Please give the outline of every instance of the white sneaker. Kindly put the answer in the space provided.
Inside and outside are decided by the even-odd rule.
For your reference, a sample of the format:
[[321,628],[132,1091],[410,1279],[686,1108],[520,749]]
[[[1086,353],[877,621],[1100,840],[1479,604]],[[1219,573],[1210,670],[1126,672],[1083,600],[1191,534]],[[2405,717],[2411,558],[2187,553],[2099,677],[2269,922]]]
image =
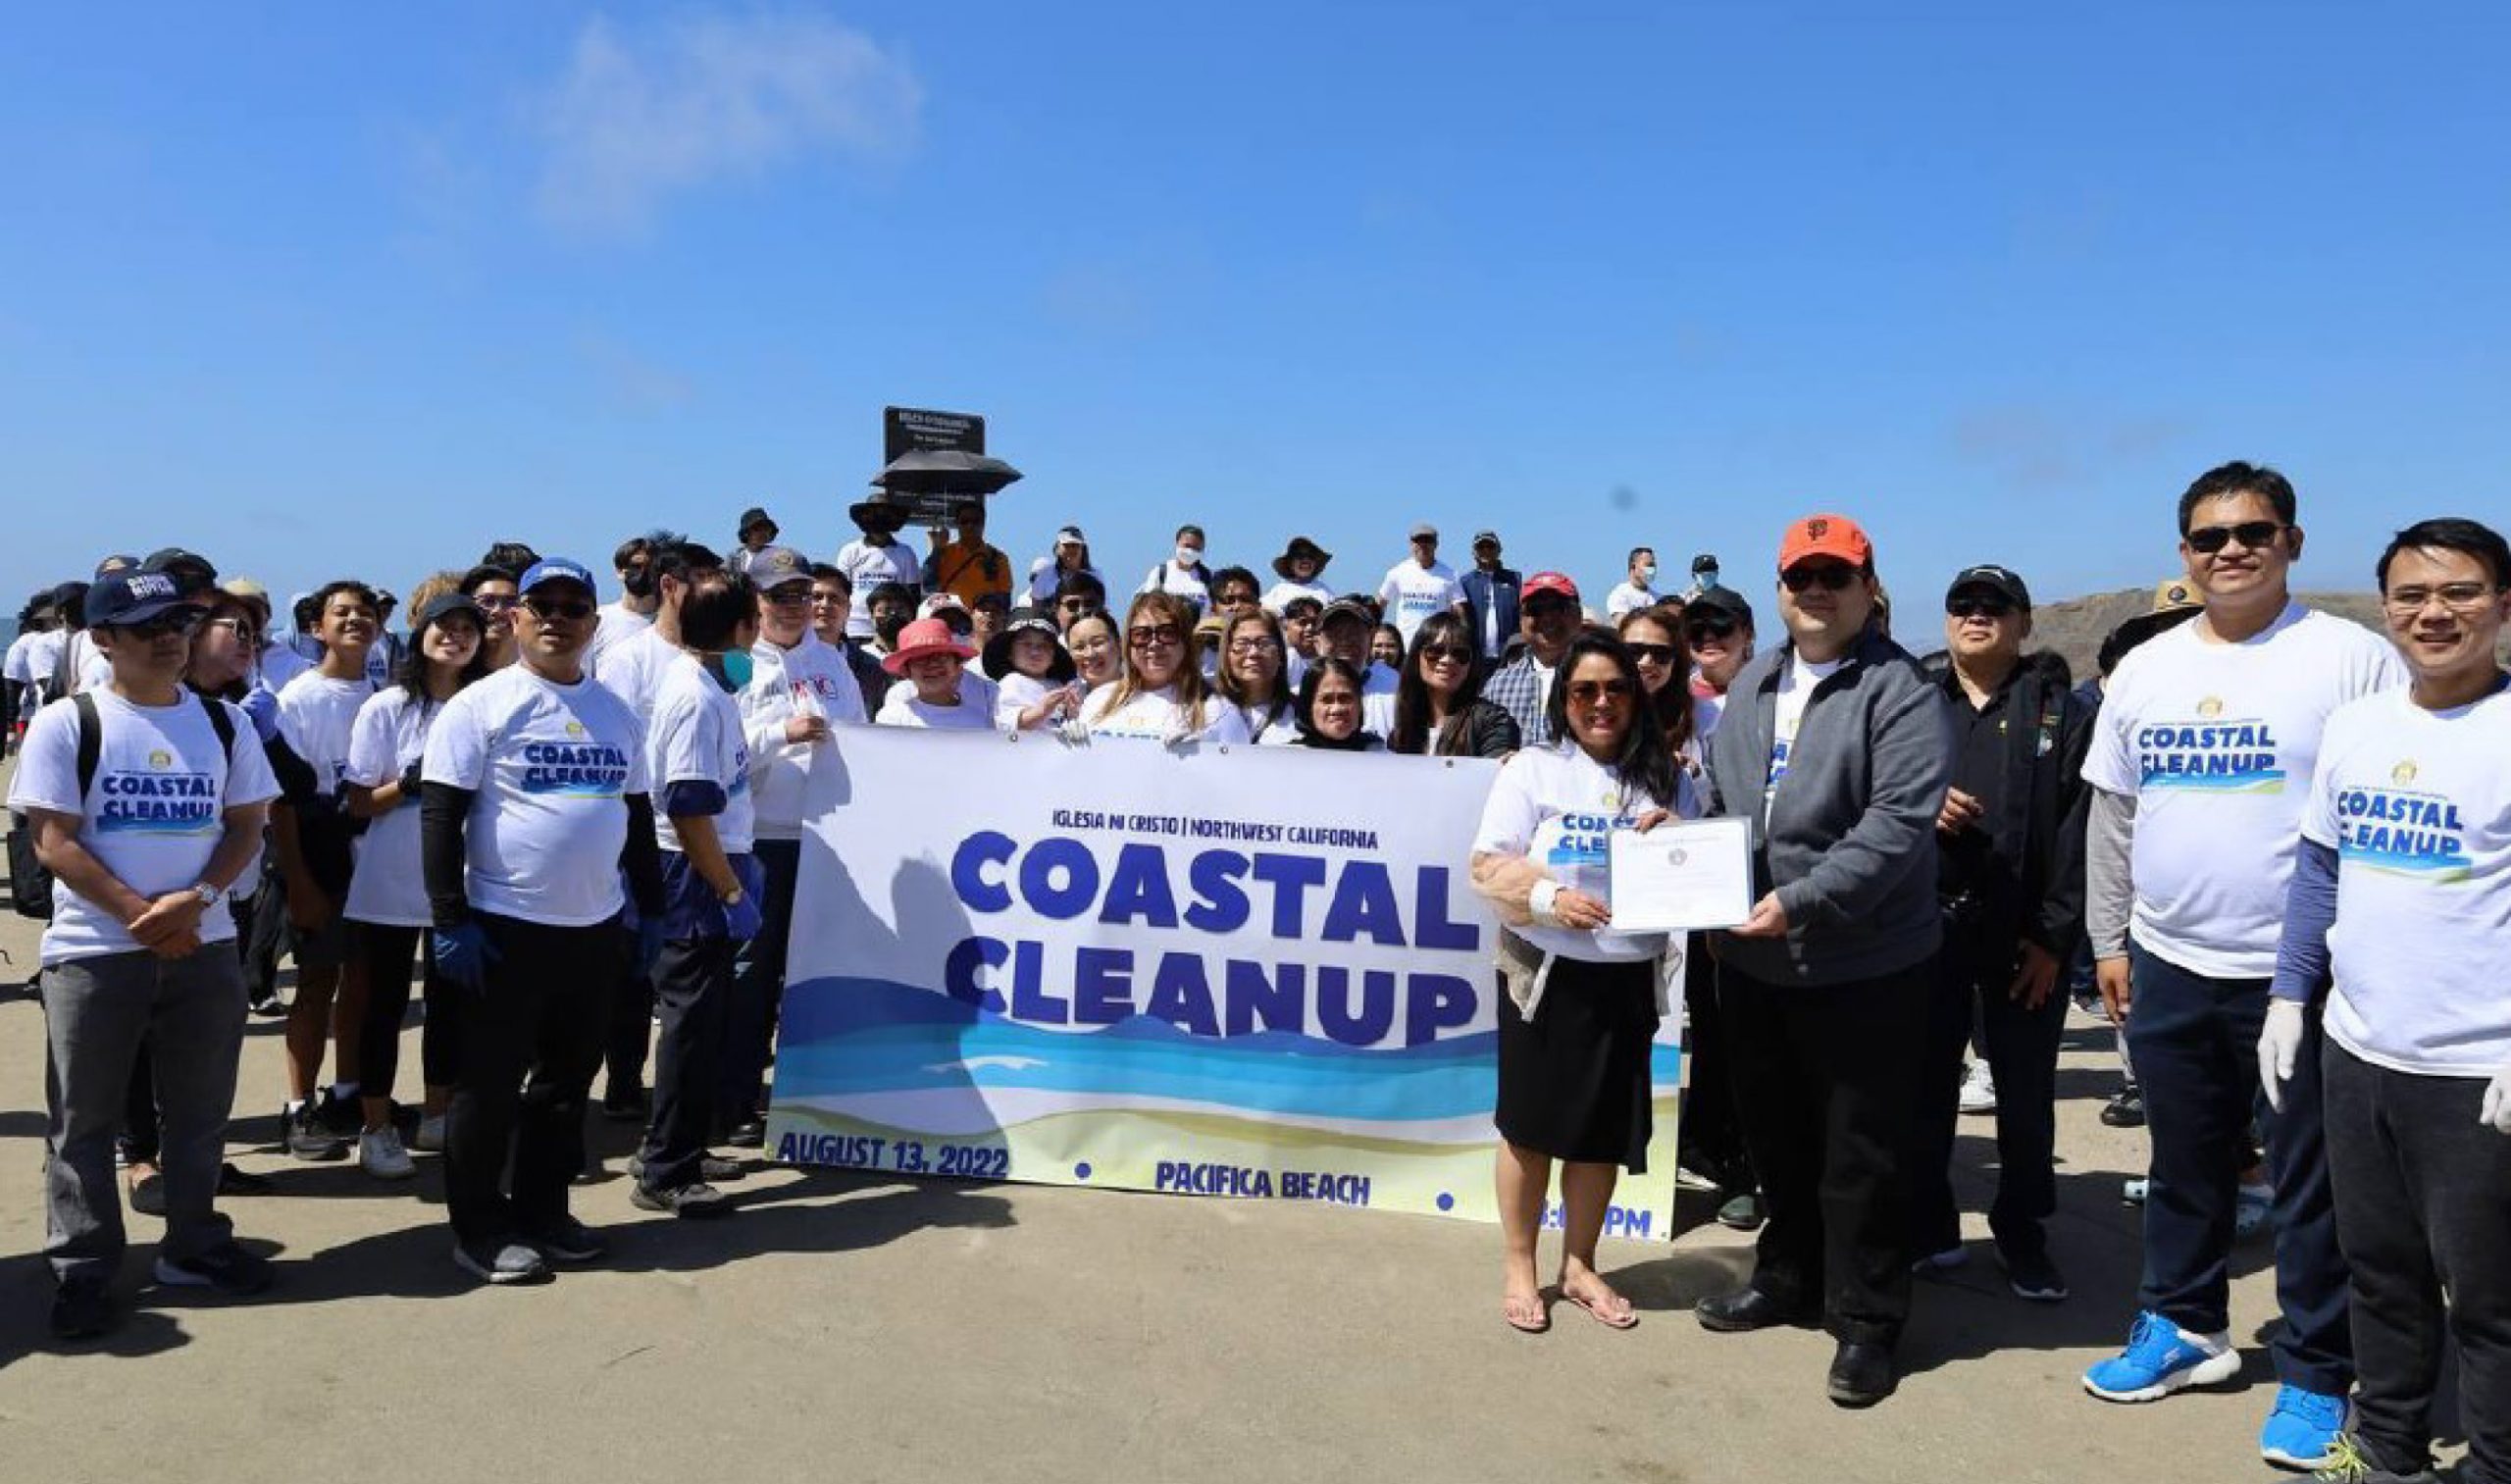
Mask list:
[[441,1114],[423,1115],[417,1126],[411,1148],[420,1151],[440,1152],[444,1147],[445,1116]]
[[416,1167],[402,1144],[396,1129],[386,1129],[362,1133],[359,1139],[359,1160],[362,1170],[378,1179],[398,1180],[411,1178],[416,1172]]
[[1985,1061],[1972,1061],[1959,1095],[1959,1110],[1965,1114],[1991,1114],[1997,1110],[1997,1099],[1990,1066]]

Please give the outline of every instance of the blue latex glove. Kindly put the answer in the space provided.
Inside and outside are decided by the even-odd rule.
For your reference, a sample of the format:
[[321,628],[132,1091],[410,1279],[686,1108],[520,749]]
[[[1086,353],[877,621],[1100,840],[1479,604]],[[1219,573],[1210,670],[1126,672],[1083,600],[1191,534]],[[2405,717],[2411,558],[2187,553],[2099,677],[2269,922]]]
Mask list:
[[276,694],[264,687],[256,686],[247,691],[240,706],[254,725],[258,736],[266,743],[277,735],[279,728],[279,715]]
[[484,985],[487,968],[500,957],[479,923],[466,921],[451,929],[436,929],[433,935],[433,948],[437,969],[449,982],[476,991]]
[[741,943],[754,939],[763,928],[763,912],[755,895],[745,891],[740,901],[722,904],[726,935],[732,942]]
[[635,971],[638,978],[642,979],[650,974],[665,941],[665,924],[660,914],[641,920],[638,926],[637,961]]

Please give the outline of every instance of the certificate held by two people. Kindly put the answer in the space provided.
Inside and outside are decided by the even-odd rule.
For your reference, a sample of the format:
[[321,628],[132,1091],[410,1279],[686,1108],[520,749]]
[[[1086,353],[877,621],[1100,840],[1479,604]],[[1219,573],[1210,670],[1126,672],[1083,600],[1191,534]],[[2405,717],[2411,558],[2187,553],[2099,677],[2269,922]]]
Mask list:
[[1645,833],[1633,830],[1615,831],[1609,840],[1612,925],[1617,933],[1681,932],[1734,927],[1748,919],[1754,902],[1750,820],[1743,818],[1723,817],[1688,821],[1667,819]]

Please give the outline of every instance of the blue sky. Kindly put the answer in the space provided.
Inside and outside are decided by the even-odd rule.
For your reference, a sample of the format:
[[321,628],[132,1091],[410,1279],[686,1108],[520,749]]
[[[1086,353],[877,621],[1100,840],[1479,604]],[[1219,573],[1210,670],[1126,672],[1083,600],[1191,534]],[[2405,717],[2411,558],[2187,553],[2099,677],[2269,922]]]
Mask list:
[[2005,561],[2048,596],[2150,582],[2171,569],[2171,501],[2195,472],[2234,455],[2278,463],[2303,491],[2306,587],[2360,587],[2386,532],[2424,514],[2511,518],[2511,171],[2510,13],[2497,6],[1892,7],[1041,6],[1008,4],[583,9],[564,5],[41,7],[17,15],[0,62],[0,595],[77,573],[104,551],[181,542],[283,589],[349,573],[400,588],[505,536],[595,560],[631,529],[670,522],[723,542],[740,508],[764,502],[814,556],[846,539],[887,402],[985,412],[994,449],[1029,474],[998,505],[993,538],[1024,562],[1067,520],[1128,587],[1194,518],[1219,557],[1258,566],[1301,531],[1339,553],[1328,579],[1372,588],[1414,520],[1502,531],[1514,565],[1565,567],[1599,599],[1633,542],[1654,542],[1669,577],[1710,548],[1758,599],[1784,520],[1827,508],[1866,520],[1895,589],[1932,594],[1965,562]]

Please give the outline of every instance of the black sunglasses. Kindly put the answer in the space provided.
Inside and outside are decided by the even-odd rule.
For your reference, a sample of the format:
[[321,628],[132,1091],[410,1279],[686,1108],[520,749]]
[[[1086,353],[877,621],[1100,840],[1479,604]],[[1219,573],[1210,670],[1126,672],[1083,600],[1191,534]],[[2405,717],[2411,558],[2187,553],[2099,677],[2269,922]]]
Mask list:
[[561,621],[581,621],[592,617],[596,606],[589,600],[535,596],[523,598],[523,604],[538,619],[544,622]]
[[1958,596],[1947,600],[1946,609],[1948,616],[1959,619],[1977,617],[1996,619],[2006,617],[2016,611],[2015,605],[2004,598],[1991,596]]
[[1842,563],[1804,563],[1780,573],[1782,585],[1792,593],[1802,593],[1818,586],[1826,590],[1839,591],[1848,588],[1861,576],[1858,569]]
[[1630,642],[1625,644],[1636,660],[1670,666],[1677,660],[1680,651],[1673,645],[1651,642]]
[[1474,651],[1467,646],[1453,644],[1425,644],[1420,652],[1421,658],[1434,661],[1442,660],[1460,664],[1471,664],[1475,657]]
[[2220,552],[2235,539],[2244,549],[2257,550],[2266,548],[2287,528],[2281,522],[2263,520],[2243,522],[2228,526],[2213,526],[2194,528],[2185,533],[2183,538],[2192,550],[2209,555]]
[[189,635],[204,621],[205,613],[198,608],[176,608],[161,613],[143,621],[120,626],[135,636],[151,639],[171,635]]
[[1695,646],[1707,640],[1726,638],[1738,630],[1739,624],[1734,618],[1721,614],[1686,618],[1684,625],[1685,638]]

